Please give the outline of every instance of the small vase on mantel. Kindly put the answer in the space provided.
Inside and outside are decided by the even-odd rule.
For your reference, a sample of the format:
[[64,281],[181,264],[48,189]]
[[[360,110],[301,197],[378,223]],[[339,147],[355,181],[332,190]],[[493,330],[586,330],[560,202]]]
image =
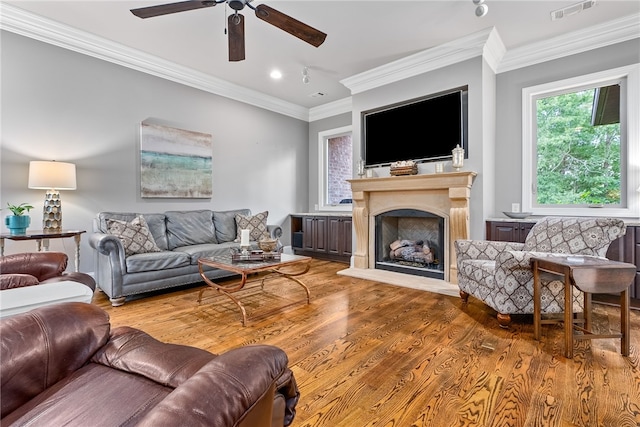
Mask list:
[[457,171],[458,171],[463,167],[464,161],[464,150],[458,143],[455,148],[452,151],[452,167]]

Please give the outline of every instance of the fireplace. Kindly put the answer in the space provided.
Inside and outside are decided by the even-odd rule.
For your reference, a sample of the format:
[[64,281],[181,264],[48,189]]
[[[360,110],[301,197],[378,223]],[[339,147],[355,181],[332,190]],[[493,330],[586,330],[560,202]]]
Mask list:
[[[418,211],[426,213],[413,218],[432,221],[435,217],[438,222],[437,228],[440,234],[438,238],[410,236],[412,240],[438,240],[435,244],[439,259],[437,268],[425,267],[429,270],[440,270],[439,275],[444,280],[453,283],[457,283],[457,269],[453,242],[458,239],[469,239],[469,208],[470,192],[476,173],[467,171],[456,172],[354,179],[350,180],[353,200],[353,222],[356,241],[353,256],[352,270],[380,270],[381,264],[376,257],[376,224],[379,216],[389,212],[399,211],[403,212]],[[400,275],[415,272],[404,269]]]
[[375,268],[401,273],[435,278],[444,280],[444,218],[425,211],[414,209],[397,209],[379,214],[375,216]]

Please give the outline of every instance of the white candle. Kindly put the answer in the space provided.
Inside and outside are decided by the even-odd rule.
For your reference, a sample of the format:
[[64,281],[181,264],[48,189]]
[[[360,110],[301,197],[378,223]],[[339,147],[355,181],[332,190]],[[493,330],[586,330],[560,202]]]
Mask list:
[[240,246],[249,246],[250,234],[250,230],[246,229],[242,229],[241,232],[241,239]]

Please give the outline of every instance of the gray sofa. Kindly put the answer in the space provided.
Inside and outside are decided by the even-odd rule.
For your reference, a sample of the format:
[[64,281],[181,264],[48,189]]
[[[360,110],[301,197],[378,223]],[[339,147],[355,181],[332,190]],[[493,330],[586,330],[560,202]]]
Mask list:
[[[100,212],[93,222],[93,232],[88,237],[89,244],[94,250],[94,267],[97,286],[108,295],[113,306],[124,305],[125,297],[162,289],[198,282],[202,280],[198,268],[198,259],[202,257],[229,254],[231,248],[240,247],[237,241],[236,214],[251,216],[249,208],[226,211],[197,210],[189,211],[169,211],[162,213],[139,214],[133,213]],[[126,255],[124,246],[120,238],[108,233],[109,220],[132,221],[139,216],[143,217],[157,246],[156,251]],[[206,267],[205,274],[212,279],[230,276],[234,273]],[[279,226],[267,225],[267,231],[271,238],[279,238],[282,234],[282,230]]]

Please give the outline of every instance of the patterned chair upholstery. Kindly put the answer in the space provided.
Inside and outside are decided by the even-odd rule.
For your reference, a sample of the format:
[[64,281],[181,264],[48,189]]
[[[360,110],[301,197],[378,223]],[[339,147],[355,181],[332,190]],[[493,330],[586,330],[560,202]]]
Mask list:
[[[511,314],[533,314],[533,273],[531,267],[531,257],[536,256],[552,256],[560,254],[571,254],[604,257],[611,242],[625,234],[626,228],[622,220],[610,218],[547,217],[542,219],[531,229],[524,243],[470,240],[455,240],[458,272],[458,282],[461,297],[466,303],[469,295],[476,297],[498,312],[498,322],[505,327],[511,322]],[[564,305],[564,293],[563,282],[558,280],[557,276],[541,274],[542,289],[541,300],[541,313],[562,313]],[[582,293],[574,290],[574,312],[582,312]]]

